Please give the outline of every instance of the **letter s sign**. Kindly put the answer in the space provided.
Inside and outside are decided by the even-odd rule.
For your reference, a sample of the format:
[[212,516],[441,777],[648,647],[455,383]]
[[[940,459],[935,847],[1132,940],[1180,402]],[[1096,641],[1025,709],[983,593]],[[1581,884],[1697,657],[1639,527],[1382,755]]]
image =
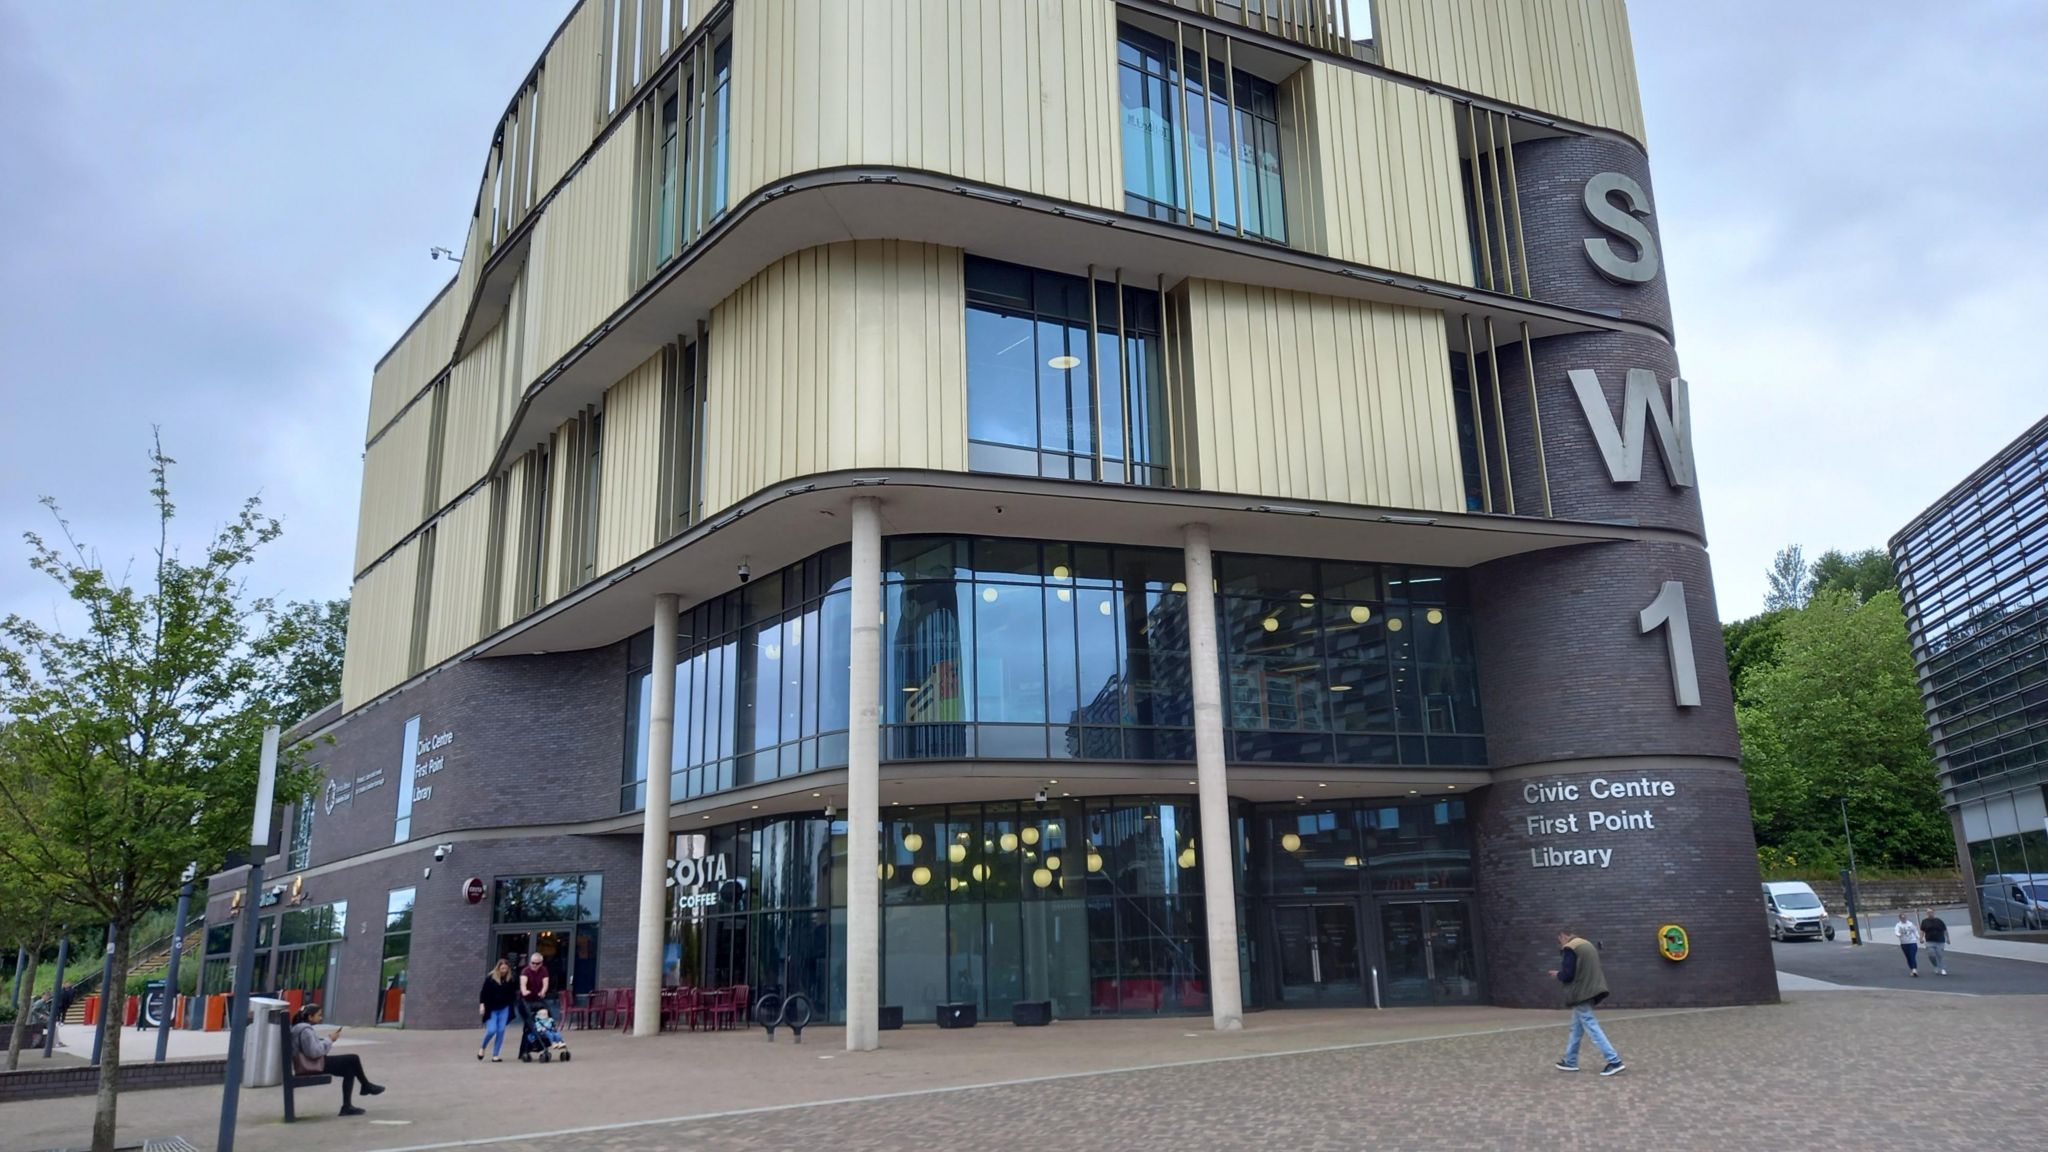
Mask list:
[[[1602,275],[1619,284],[1630,285],[1647,283],[1657,275],[1661,264],[1657,244],[1642,218],[1650,215],[1649,199],[1639,184],[1628,176],[1614,172],[1603,172],[1592,177],[1585,187],[1583,200],[1585,211],[1595,224],[1608,232],[1629,242],[1637,251],[1633,258],[1624,257],[1606,237],[1586,238],[1584,244],[1589,260]],[[1610,197],[1619,195],[1623,205],[1617,205]]]

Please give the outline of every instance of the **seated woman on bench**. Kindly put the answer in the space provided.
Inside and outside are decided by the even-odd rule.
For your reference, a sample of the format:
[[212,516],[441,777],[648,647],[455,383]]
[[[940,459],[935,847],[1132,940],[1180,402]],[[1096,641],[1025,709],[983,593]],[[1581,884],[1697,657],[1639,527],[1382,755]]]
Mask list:
[[328,1074],[341,1077],[343,1099],[340,1116],[362,1115],[365,1111],[352,1105],[353,1092],[359,1084],[364,1095],[373,1096],[383,1092],[385,1087],[371,1082],[367,1077],[360,1057],[353,1054],[330,1054],[331,1044],[338,1039],[342,1029],[337,1026],[332,1035],[323,1037],[315,1029],[322,1021],[323,1009],[317,1004],[302,1008],[295,1016],[292,1029],[293,1047],[292,1058],[294,1075]]

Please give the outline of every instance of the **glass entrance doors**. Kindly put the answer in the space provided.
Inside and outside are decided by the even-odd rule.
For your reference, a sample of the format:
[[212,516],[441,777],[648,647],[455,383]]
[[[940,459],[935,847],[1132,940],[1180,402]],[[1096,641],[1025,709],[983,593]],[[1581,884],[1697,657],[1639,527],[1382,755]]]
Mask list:
[[556,928],[501,929],[497,934],[497,947],[493,959],[504,959],[513,966],[515,977],[531,955],[538,951],[550,975],[550,1001],[557,1001],[571,975],[572,939],[575,933],[575,925],[564,925]]
[[1353,901],[1277,906],[1273,911],[1280,1000],[1287,1004],[1359,1003],[1364,994],[1357,910]]
[[1470,906],[1464,899],[1388,902],[1379,905],[1382,949],[1384,957],[1383,1002],[1388,1005],[1476,1002],[1479,992]]

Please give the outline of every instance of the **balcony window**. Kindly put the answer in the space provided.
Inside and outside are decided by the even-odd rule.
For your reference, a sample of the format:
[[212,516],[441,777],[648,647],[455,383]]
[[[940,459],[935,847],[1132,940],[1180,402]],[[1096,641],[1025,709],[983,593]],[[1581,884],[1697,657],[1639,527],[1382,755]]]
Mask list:
[[729,34],[723,29],[685,54],[658,84],[643,111],[641,210],[643,214],[640,247],[643,277],[650,276],[695,241],[725,212],[728,203],[731,46]]
[[1227,70],[1219,53],[1185,48],[1176,67],[1174,44],[1162,38],[1124,25],[1119,31],[1119,80],[1127,212],[1285,243],[1286,239],[1277,90],[1273,83],[1241,70]]
[[1113,281],[1096,278],[1091,308],[1090,280],[971,257],[966,260],[968,388],[970,467],[979,471],[1151,485],[1167,484],[1159,300],[1156,292],[1126,287],[1120,297]]

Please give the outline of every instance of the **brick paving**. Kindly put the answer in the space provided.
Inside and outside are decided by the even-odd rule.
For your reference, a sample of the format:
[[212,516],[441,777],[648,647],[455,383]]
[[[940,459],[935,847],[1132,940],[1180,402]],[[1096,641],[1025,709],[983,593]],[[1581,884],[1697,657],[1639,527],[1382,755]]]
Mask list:
[[[646,1152],[658,1149],[930,1149],[1058,1144],[1120,1150],[1437,1148],[1718,1149],[1761,1147],[1962,1149],[2040,1148],[2048,1131],[2048,1097],[2031,1087],[2034,1076],[1995,1073],[2048,1067],[2048,997],[1977,998],[1877,991],[1791,995],[1779,1006],[1688,1012],[1602,1014],[1631,1068],[1620,1076],[1567,1075],[1551,1070],[1563,1043],[1562,1013],[1486,1009],[1261,1013],[1237,1036],[1215,1036],[1193,1021],[1080,1022],[1033,1030],[985,1027],[958,1034],[920,1028],[890,1035],[883,1053],[846,1055],[834,1030],[819,1030],[801,1047],[741,1033],[635,1042],[607,1035],[582,1038],[576,1064],[550,1067],[476,1064],[467,1034],[413,1032],[358,1047],[375,1075],[394,1085],[364,1121],[333,1118],[325,1096],[307,1123],[279,1125],[275,1089],[245,1093],[241,1150],[413,1149],[462,1139],[501,1152]],[[125,1111],[124,1138],[179,1136],[208,1147],[218,1094],[182,1089],[137,1096]],[[41,1150],[77,1141],[89,1124],[89,1100],[10,1105],[0,1146]]]

